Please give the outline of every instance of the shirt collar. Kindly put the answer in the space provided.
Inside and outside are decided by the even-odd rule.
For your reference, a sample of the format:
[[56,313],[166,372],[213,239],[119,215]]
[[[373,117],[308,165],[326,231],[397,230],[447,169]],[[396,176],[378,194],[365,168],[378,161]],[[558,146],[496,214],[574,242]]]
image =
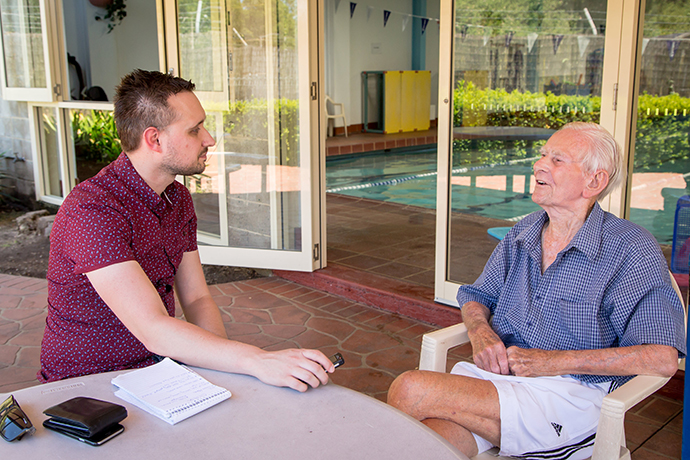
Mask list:
[[[568,245],[562,252],[565,253],[571,248],[575,248],[585,254],[588,259],[594,260],[598,253],[601,243],[605,213],[596,201],[593,207],[585,222]],[[545,211],[541,211],[540,215],[536,218],[534,222],[519,233],[516,238],[516,242],[521,242],[530,253],[534,250],[541,247],[541,236],[542,230],[548,219],[548,215]]]
[[[148,208],[157,213],[162,212],[165,208],[167,201],[155,192],[143,179],[136,170],[127,155],[123,151],[113,163],[113,171],[117,176],[133,193],[137,195]],[[176,196],[173,183],[166,188],[165,192],[170,200],[172,205]]]

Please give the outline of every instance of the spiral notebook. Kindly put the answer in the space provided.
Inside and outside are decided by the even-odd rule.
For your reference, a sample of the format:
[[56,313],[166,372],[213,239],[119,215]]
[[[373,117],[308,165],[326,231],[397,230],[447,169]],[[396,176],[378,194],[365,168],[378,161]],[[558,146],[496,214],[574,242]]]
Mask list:
[[175,424],[231,397],[231,393],[226,389],[212,384],[198,374],[184,366],[179,364],[166,357],[163,361],[151,366],[119,375],[111,380],[112,384],[118,388],[115,392],[116,396],[154,415],[171,424]]

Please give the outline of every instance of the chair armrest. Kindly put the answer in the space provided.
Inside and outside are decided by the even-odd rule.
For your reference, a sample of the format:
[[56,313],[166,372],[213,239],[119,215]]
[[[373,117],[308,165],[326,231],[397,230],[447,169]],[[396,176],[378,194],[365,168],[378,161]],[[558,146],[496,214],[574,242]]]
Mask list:
[[617,458],[621,458],[621,453],[626,451],[624,432],[624,418],[627,411],[665,385],[671,378],[663,377],[639,375],[634,378],[604,398],[596,436],[592,460],[601,460]]
[[467,329],[463,322],[455,325],[429,333],[424,334],[422,342],[419,369],[440,372],[446,372],[446,367],[447,353],[450,348],[469,342]]

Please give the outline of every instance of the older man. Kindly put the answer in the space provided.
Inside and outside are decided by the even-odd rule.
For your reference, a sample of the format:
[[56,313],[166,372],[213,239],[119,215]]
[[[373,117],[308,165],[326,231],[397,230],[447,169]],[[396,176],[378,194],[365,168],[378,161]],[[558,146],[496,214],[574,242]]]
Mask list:
[[[289,387],[301,391],[327,383],[333,364],[320,351],[292,349],[268,352],[251,345],[228,340],[220,312],[206,285],[196,245],[196,219],[191,196],[185,187],[175,180],[176,176],[198,174],[204,170],[208,149],[216,143],[204,126],[206,115],[196,96],[191,82],[163,73],[137,70],[123,78],[115,97],[115,120],[124,152],[96,176],[78,185],[65,200],[56,218],[52,232],[48,274],[50,306],[41,351],[41,369],[37,378],[45,382],[94,373],[149,366],[165,355],[192,365],[230,372],[252,375],[269,384]],[[186,321],[174,318],[176,295],[180,302]]]
[[471,457],[493,446],[500,446],[502,454],[526,458],[577,459],[590,457],[603,396],[638,374],[670,376],[676,372],[678,357],[685,353],[683,307],[671,285],[666,262],[655,239],[641,227],[603,211],[597,202],[618,184],[625,171],[619,146],[608,132],[596,124],[572,123],[555,133],[544,146],[534,168],[536,184],[532,199],[544,209],[521,220],[500,242],[474,285],[461,286],[457,297],[473,349],[474,364],[458,363],[449,374],[420,371],[405,372],[391,384],[388,402],[420,420]]

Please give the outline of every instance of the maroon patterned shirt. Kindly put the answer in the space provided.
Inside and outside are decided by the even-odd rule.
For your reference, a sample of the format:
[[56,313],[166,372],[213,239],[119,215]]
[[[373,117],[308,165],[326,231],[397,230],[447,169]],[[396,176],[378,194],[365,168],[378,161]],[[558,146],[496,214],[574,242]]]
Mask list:
[[88,374],[148,366],[155,362],[155,356],[126,328],[98,295],[85,274],[96,269],[131,260],[137,261],[159,293],[169,315],[175,316],[175,305],[173,287],[174,276],[185,252],[196,250],[196,219],[191,196],[185,187],[176,181],[167,187],[162,197],[156,194],[139,175],[126,155],[121,153],[118,159],[106,167],[96,176],[78,185],[64,201],[56,217],[52,230],[48,273],[49,293],[48,298],[49,308],[41,351],[41,369],[37,376],[41,383]]

